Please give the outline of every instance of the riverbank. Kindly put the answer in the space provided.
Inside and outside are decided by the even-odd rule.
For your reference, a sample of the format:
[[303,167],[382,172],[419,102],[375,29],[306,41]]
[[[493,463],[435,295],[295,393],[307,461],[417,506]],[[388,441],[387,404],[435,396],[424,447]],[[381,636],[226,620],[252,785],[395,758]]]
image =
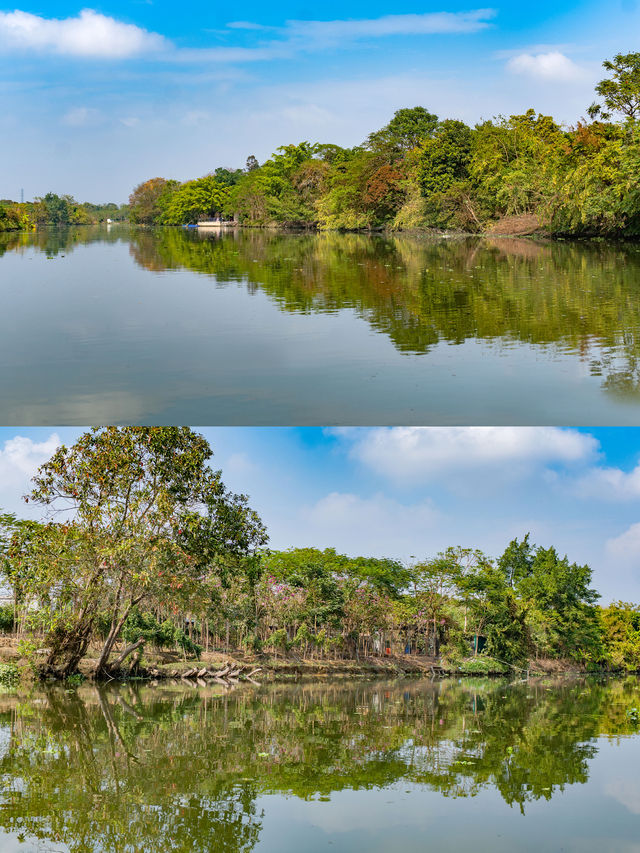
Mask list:
[[[318,659],[289,655],[285,657],[235,652],[203,652],[199,658],[185,658],[177,652],[147,650],[133,669],[125,668],[113,676],[126,680],[133,678],[152,681],[182,680],[194,683],[236,683],[240,681],[278,682],[305,679],[329,680],[355,678],[466,677],[489,676],[513,677],[555,675],[582,675],[587,673],[586,667],[569,660],[538,659],[529,661],[526,667],[515,667],[482,655],[453,662],[422,655],[390,655],[361,657],[357,659]],[[0,684],[3,680],[3,671],[7,681],[33,682],[41,678],[41,666],[47,650],[41,649],[29,660],[22,655],[14,638],[0,638]],[[78,665],[78,678],[89,681],[94,679],[98,653],[96,648]]]

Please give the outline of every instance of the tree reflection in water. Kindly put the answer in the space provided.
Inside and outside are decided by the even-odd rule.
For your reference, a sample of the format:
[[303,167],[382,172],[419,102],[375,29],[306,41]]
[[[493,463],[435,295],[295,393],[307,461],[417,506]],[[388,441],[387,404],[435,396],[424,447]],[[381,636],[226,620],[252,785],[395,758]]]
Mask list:
[[334,313],[347,308],[391,340],[398,351],[415,355],[429,353],[436,345],[483,341],[502,353],[523,344],[544,348],[551,355],[569,353],[583,363],[585,372],[598,378],[603,389],[615,399],[637,403],[640,398],[640,245],[601,241],[569,243],[510,238],[308,233],[296,234],[256,229],[204,233],[182,228],[130,228],[118,224],[111,227],[45,228],[33,233],[0,234],[0,255],[33,247],[54,258],[87,243],[126,242],[136,264],[152,273],[184,269],[212,277],[218,287],[243,286],[251,293],[262,292],[284,313]]
[[388,335],[398,350],[415,354],[426,353],[440,341],[457,344],[473,339],[552,346],[577,354],[592,375],[604,376],[603,388],[617,395],[638,397],[640,342],[640,247],[634,244],[542,242],[513,238],[443,238],[328,233],[295,235],[251,230],[213,235],[174,229],[132,231],[130,249],[137,264],[154,271],[183,268],[213,276],[220,285],[242,281],[252,293],[261,289],[286,312],[333,312],[350,307],[378,331]]
[[508,684],[494,681],[378,683],[250,687],[228,692],[167,684],[156,687],[127,685],[69,691],[56,687],[24,697],[4,695],[1,704],[6,746],[0,764],[2,776],[1,826],[4,830],[83,853],[90,851],[207,850],[250,851],[259,841],[263,815],[260,794],[283,794],[308,799],[323,798],[339,790],[383,788],[398,782],[411,783],[449,797],[470,797],[487,788],[498,792],[505,802],[523,811],[529,801],[552,798],[555,792],[588,779],[589,761],[597,754],[596,736],[633,734],[637,727],[627,709],[640,705],[640,689],[635,678],[623,681]]

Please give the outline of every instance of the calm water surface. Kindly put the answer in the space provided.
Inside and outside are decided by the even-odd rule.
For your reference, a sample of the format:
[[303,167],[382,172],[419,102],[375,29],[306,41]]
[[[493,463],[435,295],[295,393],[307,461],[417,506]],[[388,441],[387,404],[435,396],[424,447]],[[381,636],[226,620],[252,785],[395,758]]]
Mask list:
[[640,686],[637,678],[604,682],[593,681],[508,683],[483,680],[246,687],[231,691],[175,685],[64,689],[59,687],[25,696],[0,694],[0,849],[5,853],[40,851],[144,853],[151,851],[201,851],[281,853],[395,853],[399,851],[581,851],[640,851],[640,723],[631,709],[640,707]]
[[295,235],[246,230],[221,236],[180,229],[144,230],[116,226],[0,236],[0,363],[0,422],[4,424],[96,423],[337,424],[640,424],[640,245],[545,243],[513,239],[446,239],[329,234]]

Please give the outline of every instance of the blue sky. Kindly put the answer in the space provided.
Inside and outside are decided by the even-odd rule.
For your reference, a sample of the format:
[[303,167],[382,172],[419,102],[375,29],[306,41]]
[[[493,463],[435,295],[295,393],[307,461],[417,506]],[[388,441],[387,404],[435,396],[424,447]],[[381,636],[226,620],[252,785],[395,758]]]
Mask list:
[[[640,428],[576,429],[549,427],[489,428],[355,428],[344,429],[246,428],[202,428],[214,450],[213,466],[222,469],[224,482],[235,491],[245,492],[267,525],[273,549],[294,546],[336,547],[342,553],[387,556],[407,560],[431,556],[450,545],[476,546],[497,557],[509,540],[530,531],[532,541],[543,546],[554,545],[573,560],[592,565],[595,584],[605,602],[618,598],[640,602]],[[0,428],[0,508],[39,518],[39,510],[20,501],[36,468],[49,457],[59,442],[72,443],[81,429],[53,428]]]
[[315,7],[292,0],[271,6],[248,2],[236,7],[193,0],[178,7],[168,0],[113,0],[84,6],[69,2],[21,0],[19,6],[0,6],[0,155],[5,168],[0,172],[0,197],[18,198],[23,187],[26,200],[49,191],[72,193],[81,200],[123,202],[136,182],[158,175],[185,179],[207,173],[219,165],[242,167],[249,153],[265,160],[277,145],[304,140],[359,144],[370,131],[384,125],[397,108],[422,104],[439,114],[472,122],[501,113],[518,113],[532,106],[570,124],[581,116],[593,99],[593,84],[602,77],[601,62],[615,53],[637,49],[640,9],[637,0],[520,3],[509,0],[484,5],[450,0],[394,4],[329,1]]

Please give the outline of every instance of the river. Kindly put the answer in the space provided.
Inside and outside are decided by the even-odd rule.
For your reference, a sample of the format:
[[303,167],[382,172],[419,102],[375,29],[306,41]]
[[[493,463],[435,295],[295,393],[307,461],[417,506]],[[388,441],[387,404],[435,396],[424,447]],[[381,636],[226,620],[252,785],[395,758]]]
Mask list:
[[325,233],[291,234],[249,229],[226,233],[199,233],[192,229],[138,229],[116,226],[40,230],[36,233],[0,235],[0,287],[3,309],[0,319],[0,420],[1,424],[172,423],[176,422],[255,425],[405,424],[637,424],[640,420],[640,245],[552,242],[507,238],[448,238]]
[[219,853],[381,853],[472,850],[480,853],[637,851],[640,834],[640,685],[637,679],[540,679],[515,683],[488,679],[280,684],[198,688],[177,683],[38,688],[28,693],[0,692],[0,847],[4,853],[51,851],[82,853],[147,853],[151,851],[215,851]]

